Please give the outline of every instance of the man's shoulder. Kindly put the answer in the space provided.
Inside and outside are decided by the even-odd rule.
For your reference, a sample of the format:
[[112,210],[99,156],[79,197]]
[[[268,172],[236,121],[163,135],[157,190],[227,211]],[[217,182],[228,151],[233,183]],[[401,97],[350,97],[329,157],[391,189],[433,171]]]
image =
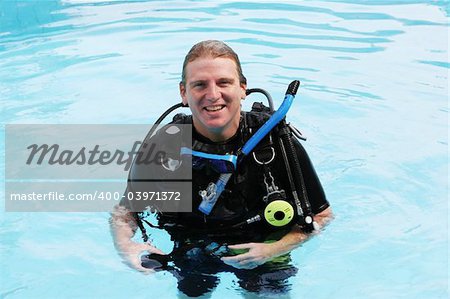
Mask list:
[[169,124],[192,124],[192,115],[188,115],[183,113],[179,113],[175,115],[172,120]]
[[245,119],[247,127],[252,128],[258,128],[262,126],[271,116],[271,114],[266,111],[265,111],[252,110],[247,112],[243,112],[243,116]]

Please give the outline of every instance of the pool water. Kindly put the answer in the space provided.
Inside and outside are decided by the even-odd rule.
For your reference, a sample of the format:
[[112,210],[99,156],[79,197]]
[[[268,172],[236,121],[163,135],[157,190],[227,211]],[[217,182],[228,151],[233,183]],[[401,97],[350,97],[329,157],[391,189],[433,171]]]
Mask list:
[[[315,165],[335,214],[335,219],[325,230],[292,253],[293,263],[300,271],[288,280],[292,289],[285,297],[297,298],[448,298],[448,87],[449,1],[354,1],[265,1],[233,2],[211,1],[16,1],[2,0],[0,4],[0,100],[3,138],[6,124],[151,124],[168,106],[179,102],[178,86],[183,58],[193,44],[203,39],[220,39],[232,46],[240,56],[250,87],[264,88],[272,94],[276,106],[280,105],[287,84],[294,79],[301,79],[302,85],[288,117],[309,139],[304,143]],[[114,248],[109,230],[109,213],[13,213],[0,211],[0,298],[171,298],[180,296],[175,278],[167,271],[145,276],[132,270],[122,263]],[[237,298],[250,296],[237,285],[232,273],[220,273],[220,285],[207,295],[212,298]],[[155,245],[168,253],[172,245],[165,232],[157,231],[152,234]],[[5,165],[5,143],[1,142],[1,164]],[[244,108],[250,108],[249,98]]]

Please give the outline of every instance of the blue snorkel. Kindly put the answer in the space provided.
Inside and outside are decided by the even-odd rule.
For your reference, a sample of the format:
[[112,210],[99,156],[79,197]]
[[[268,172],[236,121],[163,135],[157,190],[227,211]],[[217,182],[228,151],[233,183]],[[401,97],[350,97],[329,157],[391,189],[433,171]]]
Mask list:
[[[242,148],[237,151],[238,163],[242,160],[244,156],[248,155],[263,138],[278,124],[284,119],[294,99],[300,84],[300,81],[296,80],[289,84],[283,101],[278,110],[268,119],[264,125],[260,127],[256,133],[250,138]],[[209,215],[211,211],[224,189],[232,173],[225,173],[221,175],[216,183],[210,183],[206,190],[199,191],[202,198],[202,201],[198,208],[203,214]]]
[[283,101],[279,108],[269,119],[247,142],[242,148],[241,152],[244,156],[249,154],[260,141],[277,125],[280,121],[284,119],[293,102],[294,99],[300,84],[300,81],[296,80],[291,82],[287,90]]

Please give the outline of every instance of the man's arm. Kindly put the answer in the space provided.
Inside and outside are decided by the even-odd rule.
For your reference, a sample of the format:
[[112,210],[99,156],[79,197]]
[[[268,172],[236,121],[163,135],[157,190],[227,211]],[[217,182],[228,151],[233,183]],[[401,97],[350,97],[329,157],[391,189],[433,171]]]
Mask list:
[[[289,233],[288,233],[279,240],[273,243],[249,243],[233,245],[229,245],[229,249],[249,249],[249,251],[243,254],[227,257],[222,257],[222,261],[236,268],[252,269],[269,261],[279,256],[289,252],[298,247],[313,234],[307,234],[302,231],[298,225],[294,225]],[[314,220],[318,223],[321,228],[325,226],[332,218],[332,212],[330,206],[328,208],[314,216]]]
[[135,269],[144,272],[150,272],[150,269],[142,267],[140,257],[141,254],[146,251],[150,253],[163,254],[165,253],[148,243],[138,243],[133,241],[132,239],[138,227],[132,212],[131,212],[126,208],[122,206],[116,206],[111,214],[110,223],[111,232],[116,249],[126,264]]

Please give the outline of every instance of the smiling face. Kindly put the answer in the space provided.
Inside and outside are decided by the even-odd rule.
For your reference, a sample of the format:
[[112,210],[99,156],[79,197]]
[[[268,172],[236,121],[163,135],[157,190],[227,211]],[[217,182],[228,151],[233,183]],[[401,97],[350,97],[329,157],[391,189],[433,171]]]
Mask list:
[[186,64],[185,83],[180,83],[180,93],[184,104],[188,104],[191,110],[193,118],[193,124],[195,128],[199,133],[213,141],[223,141],[233,136],[236,132],[239,126],[241,106],[241,100],[245,98],[246,85],[240,82],[236,64],[231,58],[215,58],[208,56],[198,58]]

